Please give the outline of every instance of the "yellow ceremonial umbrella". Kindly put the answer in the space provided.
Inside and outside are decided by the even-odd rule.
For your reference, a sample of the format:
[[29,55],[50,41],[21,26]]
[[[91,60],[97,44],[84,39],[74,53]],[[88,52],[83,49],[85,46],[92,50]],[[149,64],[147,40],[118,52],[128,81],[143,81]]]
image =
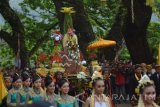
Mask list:
[[6,88],[4,84],[3,75],[1,71],[0,72],[0,104],[1,104],[3,99],[7,96],[8,93]]
[[86,48],[91,49],[101,48],[108,47],[116,45],[116,42],[111,40],[105,40],[101,38],[99,39],[97,40],[99,41],[96,41],[91,44]]

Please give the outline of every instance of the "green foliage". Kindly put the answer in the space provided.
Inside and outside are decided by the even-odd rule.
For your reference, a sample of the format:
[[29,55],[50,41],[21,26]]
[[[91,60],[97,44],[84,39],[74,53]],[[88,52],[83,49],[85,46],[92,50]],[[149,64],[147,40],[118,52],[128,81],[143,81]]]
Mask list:
[[148,41],[150,48],[151,48],[155,58],[156,58],[156,57],[158,54],[158,46],[160,42],[160,23],[150,23],[150,24],[147,31]]
[[153,10],[157,17],[160,18],[160,0],[155,0],[155,4],[153,8]]
[[[56,29],[58,20],[55,15],[55,9],[54,5],[51,0],[45,1],[47,0],[24,0],[23,4],[22,2],[21,5],[22,9],[25,10],[23,14],[21,16],[25,25],[26,37],[26,44],[29,49],[32,49],[38,39],[42,37],[47,33],[48,37],[51,34],[46,32],[49,31],[52,29]],[[38,54],[43,51],[47,54],[51,54],[53,50],[53,40],[50,39],[50,40],[46,42],[40,47],[39,48],[32,57],[33,60],[35,60]],[[31,10],[36,13],[30,14]],[[47,36],[46,37],[47,39]]]
[[89,20],[91,23],[95,34],[99,36],[104,36],[108,33],[111,28],[113,23],[114,23],[114,18],[120,5],[120,1],[122,0],[113,0],[109,2],[108,1],[105,5],[101,5],[103,4],[98,0],[85,0],[85,4],[86,4],[85,6],[88,13]]
[[148,41],[151,47],[151,48],[155,48],[155,50],[158,46],[160,42],[160,23],[150,23],[150,24],[147,31]]
[[5,42],[1,42],[0,40],[0,67],[9,67],[13,64],[14,58],[14,53],[13,52]]
[[130,60],[131,58],[128,50],[126,46],[122,48],[121,51],[119,58],[122,60]]
[[3,30],[9,33],[11,33],[12,29],[10,25],[7,23],[3,24],[5,25],[0,26],[0,30]]
[[[42,10],[51,11],[55,8],[54,7],[52,0],[24,0],[23,3],[20,4],[23,6],[27,6],[34,10],[38,9],[38,8]],[[25,9],[25,8],[24,7],[24,9]],[[54,12],[54,11],[53,10],[53,12]]]
[[[154,58],[156,58],[158,54],[158,46],[160,42],[160,23],[150,23],[149,27],[148,25],[147,34],[147,39],[150,47],[154,55]],[[123,47],[125,48],[122,48],[120,56],[120,60],[121,59],[127,60],[131,58],[130,57],[129,53],[127,49],[127,47]]]
[[[45,37],[50,37],[50,31],[51,29],[55,29],[59,27],[56,23],[58,23],[58,18],[57,20],[56,14],[55,7],[53,3],[53,0],[23,0],[23,1],[20,5],[22,9],[22,12],[18,14],[24,26],[25,30],[25,40],[26,46],[29,51],[34,47],[37,41],[45,35],[48,35]],[[95,34],[99,36],[103,36],[107,34],[110,30],[114,21],[115,15],[116,15],[120,5],[121,0],[108,0],[105,5],[105,3],[100,2],[100,0],[83,0],[87,14],[93,28]],[[155,49],[155,55],[156,57],[158,44],[160,40],[160,23],[151,23],[148,28],[147,34],[148,36],[148,41],[150,46],[154,51]],[[8,66],[12,64],[13,62],[14,55],[10,48],[5,44],[0,44],[0,66]],[[36,59],[37,55],[41,52],[45,52],[47,55],[51,55],[54,51],[53,42],[54,41],[50,39],[44,43],[35,53],[32,57],[31,59],[32,61]],[[121,51],[120,58],[125,60],[130,59],[130,56],[128,51],[126,47],[124,47]],[[156,14],[159,18],[160,16],[160,0],[156,0],[155,2],[155,6],[153,7],[155,15]],[[11,28],[7,23],[1,28],[8,32],[11,32]],[[66,5],[68,5],[67,2]]]
[[[48,1],[44,0],[24,0],[23,3],[20,4],[23,11],[23,14],[20,14],[20,16],[25,27],[26,36],[25,37],[26,44],[29,49],[32,49],[38,39],[44,36],[46,32],[52,29],[55,29],[55,23],[59,22],[58,21],[58,20],[55,16],[55,9],[54,5],[53,5],[51,0]],[[49,33],[48,36],[50,36]]]
[[[50,31],[51,29],[55,29],[59,26],[57,26],[58,19],[57,19],[55,14],[56,14],[54,5],[51,0],[24,0],[20,5],[22,9],[22,12],[17,12],[18,15],[23,25],[24,25],[25,33],[24,38],[25,36],[25,44],[29,52],[32,48],[33,48],[38,40],[43,37],[46,36],[46,38],[50,38]],[[9,57],[7,57],[2,59],[0,64],[1,66],[6,65],[6,66],[11,65],[12,65],[13,61],[13,58],[10,58],[14,56],[13,54],[6,54],[11,52],[10,48],[3,45],[3,49],[1,52],[4,54],[0,54],[0,57],[2,57],[5,55]],[[47,41],[40,47],[39,48],[32,57],[32,58],[30,59],[35,60],[38,54],[43,51],[47,53],[47,54],[51,54],[53,50],[53,40],[49,39],[49,41]],[[6,23],[5,25],[0,28],[8,32],[11,32],[12,30],[9,24]]]

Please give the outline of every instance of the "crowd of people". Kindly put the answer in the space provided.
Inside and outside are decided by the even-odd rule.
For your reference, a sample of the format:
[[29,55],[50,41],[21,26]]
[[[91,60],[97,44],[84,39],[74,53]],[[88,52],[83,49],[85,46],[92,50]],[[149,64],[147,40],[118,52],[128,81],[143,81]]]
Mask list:
[[[101,68],[97,72],[103,76],[99,76],[98,74],[93,78],[94,71],[92,68],[92,64],[88,65],[86,70],[90,76],[89,80],[92,85],[84,89],[82,93],[78,93],[75,87],[71,83],[66,77],[64,77],[62,72],[58,71],[55,74],[54,80],[51,75],[47,75],[46,77],[42,77],[36,74],[35,70],[28,69],[21,72],[15,72],[15,71],[10,74],[4,70],[3,72],[4,76],[4,80],[6,87],[8,90],[8,94],[6,99],[6,103],[4,103],[4,107],[6,107],[5,104],[9,107],[23,107],[29,104],[31,104],[44,101],[55,107],[109,107],[113,107],[117,104],[126,103],[130,103],[134,106],[138,105],[138,107],[157,107],[160,102],[160,65],[146,65],[145,63],[133,65],[131,62],[123,63],[124,62],[112,63],[104,62],[99,64]],[[143,81],[143,77],[148,77],[146,81]],[[156,103],[152,102],[156,99]],[[139,101],[143,101],[143,103],[139,103]],[[142,81],[144,82],[140,83]]]
[[[109,79],[107,79],[111,84],[110,90],[112,90],[112,97],[114,102],[117,103],[131,103],[132,105],[136,105],[138,101],[139,96],[136,91],[135,91],[138,85],[140,80],[141,80],[142,76],[147,75],[154,83],[156,87],[156,94],[157,98],[156,100],[159,105],[160,103],[160,65],[148,65],[144,63],[133,65],[129,62],[130,63],[125,63],[121,62],[116,64],[112,65],[108,64],[106,65],[108,66],[104,71],[107,69],[108,69],[110,73]],[[117,97],[118,95],[118,99]],[[129,99],[131,100],[128,100]]]

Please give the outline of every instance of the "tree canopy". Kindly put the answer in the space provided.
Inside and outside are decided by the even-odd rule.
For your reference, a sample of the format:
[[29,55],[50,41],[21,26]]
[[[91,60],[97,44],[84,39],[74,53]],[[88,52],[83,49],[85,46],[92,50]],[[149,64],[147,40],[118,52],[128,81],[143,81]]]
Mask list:
[[[29,62],[29,60],[35,60],[37,56],[40,52],[44,52],[48,54],[52,54],[54,49],[53,48],[53,42],[50,36],[50,31],[53,29],[61,29],[63,25],[63,17],[64,17],[62,13],[60,13],[60,8],[66,6],[73,6],[77,13],[73,15],[73,19],[74,27],[76,30],[78,35],[81,50],[85,54],[86,47],[89,43],[95,39],[95,36],[115,40],[118,44],[117,49],[121,45],[123,37],[126,41],[127,48],[123,49],[121,53],[120,58],[125,59],[134,59],[136,63],[133,51],[131,50],[131,46],[129,46],[129,42],[127,37],[124,37],[129,33],[126,33],[126,27],[131,20],[130,15],[130,9],[128,3],[128,1],[124,0],[109,0],[106,2],[102,2],[98,0],[74,0],[76,1],[66,0],[24,0],[19,4],[21,7],[21,11],[13,10],[10,6],[8,1],[0,1],[0,12],[6,21],[5,25],[1,26],[0,33],[0,38],[6,42],[1,43],[0,59],[0,66],[8,66],[13,64],[14,60],[17,55],[19,45],[20,45],[20,58],[22,61],[22,68],[26,66]],[[160,32],[159,28],[160,24],[157,22],[150,22],[150,21],[150,18],[145,21],[144,28],[144,35],[146,35],[151,50],[155,50],[154,55],[155,57],[157,53],[156,49],[158,45],[160,38],[159,36]],[[160,13],[160,0],[156,0],[153,9],[154,14],[159,18]],[[137,23],[141,20],[139,15],[139,17],[136,16],[138,14],[138,6],[137,11],[135,8],[135,20],[135,24],[128,25],[135,29],[135,27],[144,27]],[[151,14],[149,9],[147,6],[148,10],[143,10]],[[142,0],[138,1],[136,0],[136,3],[141,3]],[[18,45],[18,40],[20,40],[20,44]],[[115,48],[110,49],[113,51]],[[150,23],[148,27],[148,21]],[[127,35],[132,37],[132,35]],[[142,59],[144,61],[148,61],[143,59]],[[147,48],[146,41],[145,43]],[[4,56],[8,56],[4,58]],[[127,47],[129,50],[128,52]]]

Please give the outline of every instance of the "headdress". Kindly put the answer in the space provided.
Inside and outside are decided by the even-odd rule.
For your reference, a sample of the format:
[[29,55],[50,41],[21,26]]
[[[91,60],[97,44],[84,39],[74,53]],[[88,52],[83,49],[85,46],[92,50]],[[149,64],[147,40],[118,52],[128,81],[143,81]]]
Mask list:
[[3,78],[6,80],[11,80],[11,75],[7,74],[9,73],[4,73]]
[[150,78],[146,75],[144,75],[139,82],[139,84],[137,88],[136,87],[135,91],[138,95],[140,92],[140,88],[142,87],[143,89],[145,85],[149,83],[152,84],[154,84],[154,82],[150,80]]
[[91,77],[92,81],[90,83],[90,87],[92,87],[92,84],[94,81],[95,80],[98,78],[104,79],[103,78],[101,71],[100,73],[101,67],[101,65],[100,67],[97,61],[98,60],[95,60],[90,63],[92,63],[93,73]]
[[30,79],[30,77],[29,73],[25,71],[26,72],[24,72],[21,74],[23,82],[24,81],[26,81],[29,77]]
[[45,86],[48,87],[53,81],[52,77],[49,75],[46,77],[45,78]]
[[94,74],[93,72],[91,79],[92,77],[92,81],[93,81],[97,78],[99,78],[103,79],[103,75],[100,73],[102,72],[94,71]]
[[94,71],[100,71],[102,69],[101,66],[100,67],[98,63],[95,59],[95,61],[92,61],[93,72]]
[[37,74],[35,75],[34,75],[32,80],[33,82],[33,83],[38,80],[42,78]]
[[[146,75],[144,75],[139,82],[139,84],[135,91],[137,91],[135,92],[139,94],[140,93],[140,89],[141,87],[144,88],[146,84],[151,83],[149,84],[154,84],[154,82],[150,80],[150,78]],[[142,98],[142,97],[141,93],[139,97],[138,106],[136,107],[145,107],[144,102]],[[154,107],[160,107],[154,102],[152,103]]]
[[68,84],[69,82],[67,78],[64,78],[60,80],[58,84],[59,88],[61,88],[64,84],[65,83],[67,82]]
[[18,80],[19,79],[21,79],[20,75],[17,73],[15,73],[13,77],[13,81],[11,82],[14,82]]

